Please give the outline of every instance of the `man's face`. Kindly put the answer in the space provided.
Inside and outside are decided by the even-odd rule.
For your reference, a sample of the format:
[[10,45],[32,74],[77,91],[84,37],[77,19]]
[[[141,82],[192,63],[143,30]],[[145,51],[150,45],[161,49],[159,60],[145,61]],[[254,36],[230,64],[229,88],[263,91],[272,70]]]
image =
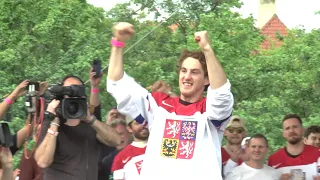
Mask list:
[[[67,79],[66,79],[63,84],[63,86],[64,86],[67,87],[65,86],[79,85],[83,85],[78,79],[71,77]],[[70,120],[80,120],[78,119],[67,119]],[[65,98],[69,98],[70,97],[66,95]],[[83,98],[85,98],[84,96]]]
[[82,85],[82,84],[78,79],[74,78],[71,77],[71,78],[66,79],[63,84],[63,86],[67,86],[78,85]]
[[203,93],[204,87],[205,85],[209,84],[208,78],[205,78],[204,72],[200,63],[199,60],[190,57],[186,59],[182,63],[179,75],[179,84],[180,90],[182,97],[187,98],[189,98]]
[[111,109],[108,114],[106,122],[108,124],[110,124],[113,120],[118,119],[125,119],[125,116],[119,113],[117,109]]
[[260,138],[252,138],[249,143],[247,148],[246,151],[248,155],[250,160],[259,161],[263,161],[266,156],[268,153],[268,148],[264,139]]
[[314,146],[320,148],[320,133],[310,133],[310,134],[309,136],[304,138],[304,142],[305,144]]
[[121,142],[120,145],[117,146],[118,149],[122,149],[129,144],[130,140],[130,136],[131,136],[126,127],[121,124],[120,124],[115,127],[115,131],[119,134],[121,138]]
[[240,127],[238,127],[236,128],[231,126],[229,127],[225,130],[225,133],[224,133],[227,140],[230,145],[240,145],[242,141],[246,136],[246,133],[244,128]]
[[149,129],[144,126],[140,124],[135,121],[134,120],[128,128],[129,132],[132,133],[132,134],[136,139],[144,141],[148,139],[149,135]]
[[283,123],[283,137],[291,144],[295,144],[299,143],[302,139],[303,133],[303,128],[298,119],[294,118],[292,118],[285,120]]

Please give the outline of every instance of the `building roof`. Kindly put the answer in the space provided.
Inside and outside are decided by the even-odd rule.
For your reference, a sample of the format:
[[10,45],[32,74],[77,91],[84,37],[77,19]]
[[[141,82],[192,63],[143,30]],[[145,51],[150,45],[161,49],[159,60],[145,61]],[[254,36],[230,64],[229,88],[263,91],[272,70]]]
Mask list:
[[261,43],[261,48],[264,49],[270,49],[273,44],[276,48],[277,47],[281,46],[282,42],[282,41],[277,38],[277,35],[286,36],[288,33],[288,29],[284,24],[275,13],[270,20],[261,28],[261,31],[264,36],[266,36],[266,38],[262,44]]

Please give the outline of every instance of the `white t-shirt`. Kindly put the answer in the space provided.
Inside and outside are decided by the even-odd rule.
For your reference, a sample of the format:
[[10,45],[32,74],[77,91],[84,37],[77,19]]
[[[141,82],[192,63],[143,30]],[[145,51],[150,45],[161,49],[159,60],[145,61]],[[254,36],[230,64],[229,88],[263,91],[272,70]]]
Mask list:
[[190,104],[186,104],[177,97],[173,98],[165,94],[158,92],[150,93],[133,80],[134,79],[125,74],[123,78],[116,82],[109,80],[107,82],[107,90],[115,99],[118,105],[117,107],[120,113],[130,116],[142,125],[149,126],[150,134],[141,170],[140,179],[143,180],[162,179],[171,180],[181,179],[188,180],[200,179],[206,176],[208,180],[222,180],[221,171],[221,142],[226,124],[229,122],[232,113],[233,101],[233,96],[230,90],[231,88],[229,81],[221,87],[214,90],[209,87],[207,93],[207,98],[203,98],[198,102]]
[[243,162],[240,166],[236,167],[230,172],[226,174],[225,180],[268,180],[279,180],[280,176],[280,175],[277,170],[267,165],[263,165],[265,166],[261,169],[257,169],[250,167],[244,163]]

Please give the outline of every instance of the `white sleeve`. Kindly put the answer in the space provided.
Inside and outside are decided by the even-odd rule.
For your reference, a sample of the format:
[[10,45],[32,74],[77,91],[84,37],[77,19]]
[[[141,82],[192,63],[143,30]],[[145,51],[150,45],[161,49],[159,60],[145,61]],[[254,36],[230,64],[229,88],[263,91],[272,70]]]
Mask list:
[[241,180],[241,176],[239,175],[235,172],[232,171],[230,172],[225,176],[224,180]]
[[214,90],[210,87],[209,86],[207,92],[206,111],[208,115],[208,118],[214,126],[223,130],[226,125],[228,120],[230,120],[232,113],[234,101],[233,95],[231,92],[231,85],[229,81],[229,79],[224,85],[219,88]]
[[116,99],[118,111],[122,114],[129,116],[134,119],[139,123],[145,125],[148,123],[150,125],[153,119],[152,110],[156,106],[157,106],[155,101],[151,94],[146,89],[141,86],[131,77],[124,73],[123,78],[117,81],[114,81],[107,79],[107,91]]
[[232,171],[234,168],[238,166],[238,163],[235,162],[230,159],[228,159],[228,160],[224,166],[223,169],[223,173],[225,177],[226,177],[228,173]]
[[113,180],[119,180],[122,179],[120,180],[125,179],[125,174],[124,169],[120,169],[113,172]]

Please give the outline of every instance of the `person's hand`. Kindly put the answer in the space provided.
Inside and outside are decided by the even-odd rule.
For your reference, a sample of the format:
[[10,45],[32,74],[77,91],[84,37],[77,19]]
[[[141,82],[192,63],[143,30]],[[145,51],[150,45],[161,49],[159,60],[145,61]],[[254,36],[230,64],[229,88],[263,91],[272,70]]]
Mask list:
[[55,99],[53,100],[49,103],[47,107],[47,111],[52,113],[56,115],[56,108],[59,106],[60,102],[60,101]]
[[287,173],[283,174],[281,174],[280,179],[281,180],[290,180],[291,174]]
[[123,22],[119,22],[113,26],[113,29],[114,39],[121,42],[125,42],[129,40],[134,36],[135,32],[132,25],[129,23]]
[[320,180],[320,176],[313,176],[313,180]]
[[230,156],[230,159],[236,163],[238,163],[238,162],[241,157],[242,153],[242,149],[240,147],[239,149],[235,149],[231,151],[228,152]]
[[199,47],[203,50],[207,50],[211,48],[210,43],[210,42],[207,31],[200,31],[202,32],[197,32],[193,35],[195,36],[194,38],[197,43],[198,43]]
[[153,92],[160,92],[170,95],[171,97],[176,96],[174,93],[172,93],[170,85],[165,82],[161,80],[156,81],[153,85],[152,85],[146,88],[149,89]]
[[4,168],[10,168],[14,165],[12,164],[13,160],[12,155],[10,149],[6,147],[1,147],[0,150],[0,161],[3,169]]
[[49,85],[48,82],[40,82],[39,85],[40,85],[38,95],[40,96],[44,94],[48,88]]
[[161,92],[167,94],[171,92],[171,88],[170,85],[165,82],[161,80],[159,80],[155,82],[154,81],[153,85],[149,86],[148,89],[149,89],[153,92]]
[[94,72],[93,68],[91,68],[90,73],[90,77],[91,87],[94,88],[98,88],[100,83],[103,76],[103,72],[101,70],[100,77],[94,77],[96,74],[96,72]]
[[13,98],[18,98],[24,95],[28,92],[25,88],[28,84],[30,82],[27,80],[25,80],[21,82],[15,89],[12,93]]
[[20,169],[16,169],[13,173],[14,180],[20,175]]

